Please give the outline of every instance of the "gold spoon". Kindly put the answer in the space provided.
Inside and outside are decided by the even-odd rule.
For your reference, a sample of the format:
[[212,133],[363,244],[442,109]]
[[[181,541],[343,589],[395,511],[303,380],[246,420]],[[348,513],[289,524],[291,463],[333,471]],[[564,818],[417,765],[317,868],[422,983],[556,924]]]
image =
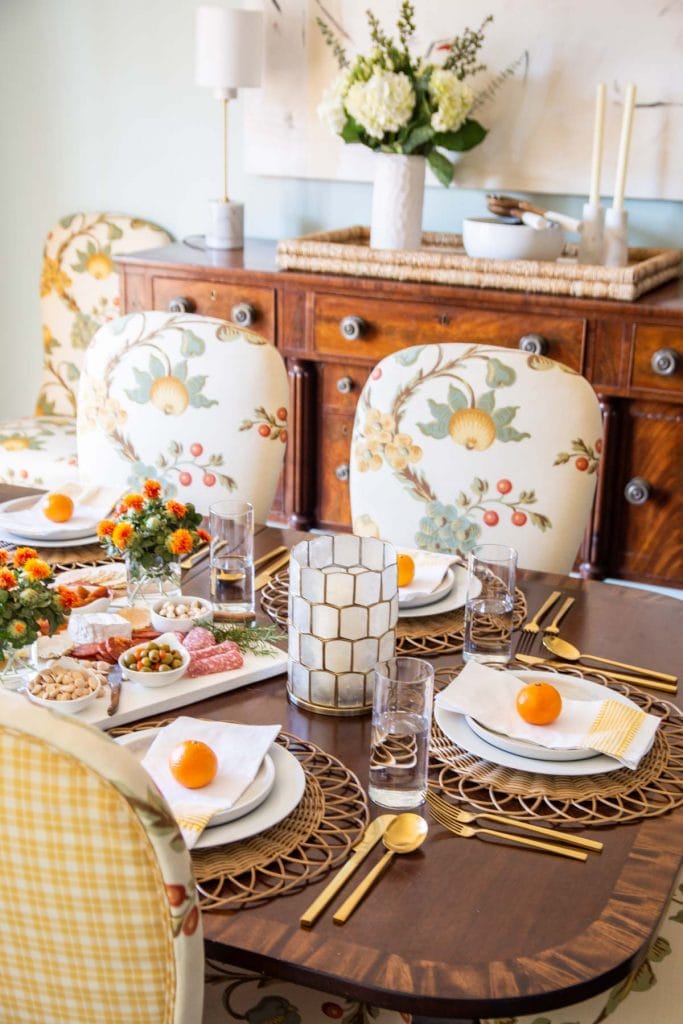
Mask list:
[[420,847],[427,836],[428,826],[424,818],[414,813],[402,813],[397,816],[387,829],[382,838],[382,842],[388,851],[350,895],[333,916],[334,924],[342,924],[346,922],[356,907],[363,899],[390,863],[395,853],[402,854],[412,852]]
[[544,636],[543,645],[554,655],[568,661],[579,661],[584,659],[628,670],[652,678],[671,683],[676,683],[678,677],[610,659],[583,653],[575,646],[566,640],[558,636]]

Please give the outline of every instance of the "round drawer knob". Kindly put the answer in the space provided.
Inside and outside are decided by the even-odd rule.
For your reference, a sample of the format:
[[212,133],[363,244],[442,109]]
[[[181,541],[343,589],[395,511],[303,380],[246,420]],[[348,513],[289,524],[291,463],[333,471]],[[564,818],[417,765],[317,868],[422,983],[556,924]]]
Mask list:
[[340,322],[340,331],[343,338],[352,341],[359,340],[367,330],[367,324],[361,317],[351,315],[343,318]]
[[192,299],[182,296],[175,296],[170,299],[168,303],[168,311],[174,313],[192,313],[195,309],[195,304]]
[[337,466],[335,470],[335,475],[338,480],[344,482],[348,481],[349,477],[349,463],[345,463]]
[[639,477],[635,477],[628,482],[625,488],[624,493],[627,503],[638,506],[643,505],[651,498],[651,487],[646,479]]
[[343,376],[337,380],[336,385],[338,391],[342,394],[349,394],[353,389],[355,385],[353,379],[349,376]]
[[255,321],[257,316],[255,308],[250,304],[246,302],[240,302],[233,306],[231,312],[230,319],[239,326],[248,327],[252,326]]
[[549,347],[547,339],[541,335],[536,333],[530,333],[521,337],[518,343],[518,349],[534,355],[546,355]]
[[679,354],[675,349],[667,348],[663,348],[656,351],[651,358],[651,367],[655,374],[662,376],[670,376],[674,375],[679,365],[680,358]]

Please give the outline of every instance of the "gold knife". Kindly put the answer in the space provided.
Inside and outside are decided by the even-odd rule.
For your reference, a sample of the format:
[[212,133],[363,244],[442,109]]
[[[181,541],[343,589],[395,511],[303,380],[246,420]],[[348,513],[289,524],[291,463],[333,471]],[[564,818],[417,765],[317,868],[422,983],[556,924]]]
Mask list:
[[254,583],[254,590],[257,591],[264,587],[275,573],[286,566],[289,562],[290,554],[286,548],[285,553],[273,562],[270,562],[264,570],[256,576]]
[[[607,671],[596,667],[593,671],[613,680],[626,682],[636,685],[672,694],[677,694],[677,684],[660,683],[650,679],[628,674]],[[534,667],[552,667],[559,670],[570,669],[576,669],[576,664],[541,658],[541,657],[522,654],[515,654],[515,660]],[[583,666],[584,670],[588,670],[588,666]]]
[[354,853],[337,874],[308,908],[300,918],[300,925],[304,928],[310,928],[346,882],[356,870],[382,837],[388,826],[397,815],[387,814],[378,817],[371,821],[357,845]]

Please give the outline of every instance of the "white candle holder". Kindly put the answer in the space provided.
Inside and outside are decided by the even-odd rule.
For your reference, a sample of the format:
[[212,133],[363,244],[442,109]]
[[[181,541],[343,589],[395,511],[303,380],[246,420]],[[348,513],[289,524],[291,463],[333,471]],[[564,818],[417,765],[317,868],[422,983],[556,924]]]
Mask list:
[[288,697],[292,702],[309,710],[336,716],[358,715],[372,708],[375,665],[394,656],[398,605],[396,553],[393,546],[375,538],[362,538],[350,535],[319,536],[294,546],[290,556]]
[[628,213],[622,208],[617,209],[612,207],[606,210],[605,220],[602,263],[609,267],[622,267],[628,265]]
[[209,226],[205,238],[206,247],[214,249],[236,249],[243,248],[244,242],[244,204],[215,199],[209,201]]
[[578,261],[581,264],[598,265],[602,264],[603,252],[605,209],[602,205],[588,202],[583,205],[583,213],[580,231],[580,239],[578,247]]

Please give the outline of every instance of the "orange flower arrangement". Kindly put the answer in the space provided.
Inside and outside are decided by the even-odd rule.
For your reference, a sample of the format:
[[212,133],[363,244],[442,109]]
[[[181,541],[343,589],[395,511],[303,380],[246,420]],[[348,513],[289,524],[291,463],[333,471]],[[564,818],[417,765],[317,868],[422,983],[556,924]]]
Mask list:
[[59,595],[47,585],[52,579],[52,570],[49,564],[38,557],[32,548],[18,548],[12,557],[5,549],[0,549],[0,652],[10,648],[18,648],[31,643],[44,631],[46,623],[47,633],[53,633],[64,621],[65,608]]

